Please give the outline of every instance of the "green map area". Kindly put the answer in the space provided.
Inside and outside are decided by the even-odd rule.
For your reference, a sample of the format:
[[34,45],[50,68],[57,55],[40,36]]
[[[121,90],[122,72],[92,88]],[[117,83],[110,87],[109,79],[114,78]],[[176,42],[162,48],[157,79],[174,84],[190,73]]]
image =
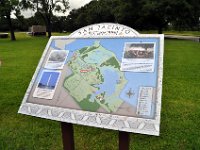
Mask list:
[[96,41],[92,46],[84,47],[81,49],[75,51],[73,55],[67,63],[68,66],[72,73],[65,79],[64,83],[64,87],[73,98],[78,104],[82,110],[92,111],[96,112],[100,107],[104,108],[107,112],[111,113],[112,112],[116,112],[120,106],[124,101],[120,98],[120,94],[125,85],[126,85],[127,81],[124,76],[124,73],[120,71],[120,63],[113,52],[108,50],[101,45],[99,41]]

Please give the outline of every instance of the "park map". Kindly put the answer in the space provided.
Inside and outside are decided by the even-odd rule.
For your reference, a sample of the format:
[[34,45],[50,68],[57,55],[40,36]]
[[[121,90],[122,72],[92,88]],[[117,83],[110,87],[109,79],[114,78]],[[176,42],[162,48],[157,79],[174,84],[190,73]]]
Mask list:
[[[114,53],[106,49],[101,45],[99,41],[97,41],[91,46],[85,47],[75,52],[67,64],[71,68],[72,74],[66,78],[65,83],[64,81],[64,86],[71,96],[76,100],[80,107],[84,110],[97,111],[101,106],[108,112],[115,112],[123,102],[119,95],[122,90],[127,82],[124,76],[124,73],[120,71],[120,63],[117,59]],[[112,80],[109,79],[112,78]]]
[[[155,110],[155,92],[157,84],[157,75],[158,71],[156,67],[157,65],[158,56],[153,54],[159,49],[155,46],[159,39],[153,38],[142,38],[144,39],[136,38],[122,38],[114,39],[110,38],[92,39],[74,39],[76,38],[69,39],[56,39],[51,41],[40,70],[37,76],[37,78],[34,84],[28,101],[32,103],[47,105],[51,106],[67,108],[92,112],[97,112],[120,115],[131,116],[138,116],[148,118],[153,118]],[[127,53],[131,54],[125,59]]]

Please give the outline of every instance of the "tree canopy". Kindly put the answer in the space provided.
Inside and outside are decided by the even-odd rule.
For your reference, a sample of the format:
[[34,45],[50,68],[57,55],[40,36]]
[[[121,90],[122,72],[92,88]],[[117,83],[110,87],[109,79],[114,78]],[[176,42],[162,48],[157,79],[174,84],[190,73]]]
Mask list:
[[67,18],[67,23],[73,25],[73,27],[69,27],[69,30],[74,30],[81,27],[92,23],[105,22],[114,22],[124,24],[136,29],[142,30],[146,30],[150,29],[153,30],[157,29],[159,33],[162,33],[162,30],[165,29],[171,25],[174,29],[195,30],[199,30],[200,6],[199,1],[191,0],[193,1],[185,0],[179,0],[175,1],[167,0],[119,0],[93,0],[88,4],[81,8],[72,10]]
[[19,14],[19,10],[18,6],[19,2],[18,0],[0,0],[0,14],[1,18],[4,18],[8,21],[6,23],[10,31],[11,36],[11,40],[16,40],[13,28],[11,17],[11,14],[14,10],[16,14]]
[[[8,19],[11,13],[11,12],[15,10],[18,19],[9,19],[13,23],[14,29],[23,30],[27,30],[29,26],[41,24],[47,26],[48,36],[51,37],[51,31],[60,31],[58,32],[66,31],[70,32],[87,25],[103,22],[111,22],[123,24],[131,27],[137,30],[156,30],[160,33],[162,33],[162,30],[170,29],[177,30],[200,30],[200,0],[178,0],[174,1],[168,0],[105,0],[93,0],[89,3],[82,7],[77,9],[72,9],[67,16],[56,16],[53,12],[65,12],[69,8],[69,4],[67,0],[20,0],[20,5],[18,5],[18,0],[1,0],[0,12],[1,16],[7,16]],[[25,18],[19,14],[18,8],[23,6],[24,9],[31,9],[36,12],[34,16],[30,18]],[[4,30],[8,29],[8,25],[5,25],[5,21],[5,17],[0,17],[0,30]]]
[[42,19],[43,19],[45,24],[47,28],[48,33],[48,37],[51,37],[52,27],[52,21],[53,13],[56,12],[63,12],[64,14],[69,7],[68,3],[69,4],[68,0],[22,0],[21,3],[21,7],[22,5],[24,9],[31,9],[36,11],[36,15],[40,15]]

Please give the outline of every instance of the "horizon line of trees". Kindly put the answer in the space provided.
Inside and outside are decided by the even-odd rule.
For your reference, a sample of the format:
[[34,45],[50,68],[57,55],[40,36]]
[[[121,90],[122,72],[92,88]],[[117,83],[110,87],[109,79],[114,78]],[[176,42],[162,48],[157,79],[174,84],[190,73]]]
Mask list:
[[[56,16],[52,13],[56,11],[61,12],[65,12],[69,8],[68,1],[61,0],[57,3],[53,0],[48,0],[49,3],[46,3],[46,0],[23,0],[19,3],[15,2],[13,6],[11,3],[6,3],[6,5],[10,4],[13,7],[8,7],[10,11],[5,11],[5,8],[2,8],[2,2],[9,1],[20,1],[16,0],[0,0],[0,31],[6,31],[11,29],[13,30],[24,31],[28,31],[28,28],[33,25],[46,25],[49,38],[51,35],[51,31],[61,32],[65,31],[70,32],[74,31],[84,26],[96,23],[107,22],[111,22],[123,24],[131,27],[137,30],[156,30],[160,33],[162,33],[163,29],[184,30],[193,30],[200,31],[200,0],[178,0],[174,1],[168,0],[111,0],[92,0],[91,2],[80,8],[71,10],[68,16]],[[19,9],[31,9],[36,11],[35,16],[28,18],[24,18],[20,13]],[[17,17],[16,19],[12,19],[7,16],[14,10]],[[7,14],[4,12],[9,12]]]

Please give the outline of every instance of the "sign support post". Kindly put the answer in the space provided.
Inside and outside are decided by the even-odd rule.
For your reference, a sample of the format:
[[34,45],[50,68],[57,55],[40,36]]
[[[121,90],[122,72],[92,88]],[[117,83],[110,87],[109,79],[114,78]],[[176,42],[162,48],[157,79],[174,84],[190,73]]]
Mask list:
[[74,136],[73,125],[71,123],[67,123],[61,122],[62,139],[63,141],[63,150],[73,150],[75,149],[74,142]]
[[130,133],[121,131],[119,131],[119,150],[129,150],[130,137]]
[[[74,141],[74,135],[73,124],[69,123],[61,122],[62,139],[63,143],[63,150],[75,150]],[[119,131],[119,150],[129,150],[130,137],[130,133],[127,132]]]

